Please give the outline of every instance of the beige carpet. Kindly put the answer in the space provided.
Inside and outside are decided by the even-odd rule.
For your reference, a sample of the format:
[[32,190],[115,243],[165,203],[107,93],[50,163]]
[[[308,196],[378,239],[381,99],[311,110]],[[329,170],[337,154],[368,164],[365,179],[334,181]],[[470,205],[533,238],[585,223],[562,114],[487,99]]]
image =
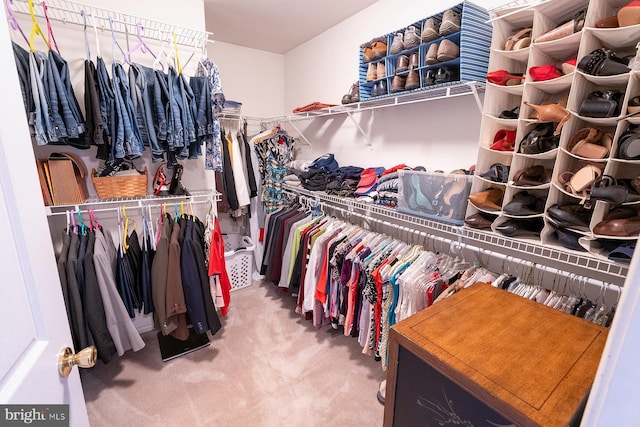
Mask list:
[[383,406],[375,399],[379,383],[384,377],[380,364],[371,357],[362,354],[356,340],[328,327],[317,329],[308,321],[294,313],[294,298],[278,290],[272,284],[256,282],[250,287],[232,292],[231,308],[222,330],[214,337],[209,347],[167,362],[162,362],[155,333],[144,334],[146,347],[137,353],[127,352],[125,356],[106,365],[100,362],[92,369],[82,371],[82,379],[91,426],[157,425],[162,426],[342,426],[351,425],[382,426]]

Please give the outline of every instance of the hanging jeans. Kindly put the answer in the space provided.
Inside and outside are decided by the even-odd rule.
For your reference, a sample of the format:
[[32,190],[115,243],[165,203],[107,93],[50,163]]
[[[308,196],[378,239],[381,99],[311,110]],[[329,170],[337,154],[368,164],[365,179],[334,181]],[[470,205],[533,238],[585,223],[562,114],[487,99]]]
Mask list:
[[79,105],[72,87],[67,62],[56,52],[53,49],[48,52],[47,70],[45,77],[45,86],[48,90],[50,106],[50,111],[53,123],[53,129],[51,142],[63,142],[81,149],[86,149],[90,147],[81,136],[85,131],[84,119],[80,111]]
[[129,68],[129,83],[130,97],[132,101],[143,144],[150,147],[152,162],[160,162],[164,160],[164,151],[160,146],[156,133],[153,102],[156,80],[153,69],[132,63]]
[[[30,83],[29,68],[29,52],[12,41],[12,46],[20,83],[21,90],[26,113],[29,118],[33,113],[34,115],[35,107]],[[32,133],[33,135],[33,128]]]
[[214,128],[213,123],[213,107],[211,102],[211,98],[209,86],[209,80],[205,77],[191,77],[189,83],[194,96],[195,106],[195,114],[194,118],[197,141],[198,152],[198,156],[201,155],[201,149],[202,143],[213,137]]
[[99,110],[103,126],[104,144],[98,146],[96,157],[105,160],[115,160],[112,156],[112,146],[109,136],[112,136],[113,116],[115,109],[115,103],[111,80],[108,74],[106,66],[102,58],[98,57],[96,63],[96,78],[98,87],[99,105]]
[[45,145],[49,143],[52,126],[50,119],[49,106],[44,85],[44,75],[46,71],[46,56],[38,52],[34,52],[29,55],[29,71],[30,81],[34,104],[34,114],[28,118],[29,123],[33,130],[37,145]]
[[114,62],[112,66],[112,80],[113,78],[115,112],[112,136],[112,158],[122,159],[123,158],[131,159],[140,157],[144,149],[138,126],[132,101],[129,96],[129,89],[127,79],[123,68],[121,64]]
[[[105,144],[104,137],[104,131],[100,105],[99,87],[97,77],[97,71],[93,62],[89,60],[84,60],[85,82],[85,91],[84,98],[86,117],[85,125],[86,129],[85,137],[87,144],[101,146]],[[97,158],[104,160],[108,160],[108,153],[98,148]]]

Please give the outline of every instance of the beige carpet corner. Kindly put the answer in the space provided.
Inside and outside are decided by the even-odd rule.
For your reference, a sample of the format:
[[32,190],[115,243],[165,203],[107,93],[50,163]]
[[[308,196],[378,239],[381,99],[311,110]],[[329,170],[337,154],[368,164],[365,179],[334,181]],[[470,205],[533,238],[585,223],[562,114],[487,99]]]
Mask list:
[[126,425],[165,426],[292,426],[351,425],[382,426],[383,408],[376,399],[379,382],[385,377],[379,362],[363,354],[355,338],[345,337],[341,331],[326,327],[318,329],[293,311],[295,299],[268,283],[254,282],[253,286],[233,292],[229,314],[223,321],[223,329],[212,339],[209,347],[167,362],[162,362],[155,332],[143,335],[147,347],[138,352],[127,352],[124,357],[82,372],[82,380],[91,426],[122,426]]

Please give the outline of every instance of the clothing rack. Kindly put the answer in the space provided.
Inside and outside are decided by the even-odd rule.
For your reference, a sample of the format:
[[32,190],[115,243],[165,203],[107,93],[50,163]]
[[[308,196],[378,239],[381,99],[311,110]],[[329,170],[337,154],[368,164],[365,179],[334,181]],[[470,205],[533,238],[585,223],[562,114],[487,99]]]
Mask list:
[[[343,198],[308,191],[308,190],[286,187],[285,191],[297,196],[303,203],[316,204],[323,209],[340,213],[343,220],[351,223],[353,218],[357,218],[365,225],[377,224],[387,228],[381,232],[409,243],[419,244],[432,251],[458,254],[469,260],[473,260],[495,272],[506,270],[514,275],[532,274],[536,284],[564,284],[568,281],[580,284],[588,294],[598,295],[604,289],[616,292],[616,301],[619,297],[621,282],[610,276],[597,277],[590,271],[590,277],[583,276],[585,269],[577,265],[557,262],[550,260],[522,256],[517,252],[511,251],[510,255],[503,251],[495,250],[485,245],[483,241],[470,238],[463,227],[454,227],[448,224],[432,221],[443,226],[451,227],[451,234],[446,234],[434,227],[419,227],[419,224],[401,223],[393,220],[393,216],[378,216],[370,209],[377,208],[386,211],[390,214],[396,212],[392,209],[370,206],[363,202],[364,209],[359,208],[353,200],[343,208],[327,198],[341,200]],[[564,268],[573,266],[579,268]]]
[[[92,16],[97,26],[104,30],[110,30],[110,19],[113,23],[113,31],[122,34],[136,34],[136,24],[141,24],[144,32],[144,38],[160,41],[166,41],[171,34],[175,34],[175,43],[185,46],[191,46],[203,50],[213,33],[206,31],[197,30],[127,14],[116,11],[79,3],[67,0],[46,0],[47,14],[50,20],[84,26],[83,11],[86,16]],[[28,0],[13,0],[12,10],[22,14],[30,15]],[[35,0],[35,16],[44,19],[44,11],[42,5],[42,0]]]
[[[574,288],[579,288],[594,299],[598,296],[608,292],[607,302],[609,306],[617,303],[621,294],[621,286],[616,284],[599,280],[576,273],[567,271],[488,249],[465,242],[459,233],[457,240],[431,234],[423,230],[419,230],[334,205],[321,200],[319,196],[305,195],[297,195],[299,201],[308,206],[317,206],[335,213],[341,214],[338,218],[348,222],[354,223],[353,218],[358,218],[363,224],[358,224],[371,231],[385,234],[411,244],[418,244],[433,252],[440,252],[460,256],[466,260],[476,262],[481,266],[497,273],[506,273],[519,277],[530,277],[532,281],[531,285],[536,285],[557,291],[572,283]],[[383,227],[377,230],[369,228],[373,223]]]

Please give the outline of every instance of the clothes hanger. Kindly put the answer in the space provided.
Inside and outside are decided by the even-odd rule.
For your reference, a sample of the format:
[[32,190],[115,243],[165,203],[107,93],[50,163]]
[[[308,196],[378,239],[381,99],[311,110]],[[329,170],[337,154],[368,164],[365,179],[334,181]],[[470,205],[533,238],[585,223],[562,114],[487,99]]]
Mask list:
[[29,40],[20,26],[17,21],[15,17],[11,8],[11,5],[13,5],[13,0],[5,0],[5,7],[7,15],[7,19],[10,25],[13,30],[18,30],[22,36],[27,46],[31,45],[30,44]]
[[112,40],[112,59],[114,63],[117,62],[115,54],[115,47],[117,47],[123,56],[124,60],[128,65],[130,63],[126,61],[126,60],[124,51],[117,41],[115,34],[114,25],[114,21],[112,16],[109,16],[109,24],[111,32]]
[[142,33],[143,29],[142,24],[138,21],[136,24],[136,32],[138,43],[134,47],[130,49],[124,54],[125,60],[129,65],[131,62],[131,54],[139,49],[143,54],[148,53],[153,56],[154,60],[158,58],[156,56],[142,38]]
[[125,206],[121,206],[122,215],[124,219],[124,225],[123,232],[121,236],[121,238],[122,246],[125,251],[129,249],[129,245],[127,241],[128,231],[129,219],[126,213],[126,209]]
[[172,40],[173,42],[173,46],[175,51],[175,55],[176,67],[179,75],[181,75],[183,71],[183,68],[181,64],[178,49],[177,39],[176,34],[174,29],[171,33]]
[[83,29],[85,42],[86,58],[87,60],[91,60],[91,57],[89,43],[87,31],[87,16],[85,11],[81,10],[80,12],[83,19]]
[[78,217],[78,219],[81,225],[80,232],[80,234],[85,235],[86,233],[86,228],[87,228],[83,220],[80,209],[78,208],[76,212]]
[[65,211],[66,217],[66,233],[69,234],[70,232],[70,228],[71,222],[69,209]]
[[45,1],[42,1],[43,13],[46,21],[48,33],[48,42],[49,46],[54,46],[58,54],[60,54],[60,50],[59,49],[53,33],[52,27],[49,19],[47,11],[47,7]]
[[28,0],[28,5],[31,18],[32,22],[32,26],[29,41],[29,46],[32,53],[36,52],[35,51],[35,46],[34,44],[36,35],[40,35],[46,45],[48,50],[50,50],[50,46],[39,25],[36,19],[34,5],[33,0]]
[[74,234],[77,234],[78,231],[77,226],[75,221],[75,217],[74,215],[70,213],[71,224],[72,224]]
[[96,45],[97,58],[101,58],[102,57],[100,48],[99,41],[98,33],[94,15],[92,11],[91,15],[92,21],[92,27],[93,25],[95,39]]

